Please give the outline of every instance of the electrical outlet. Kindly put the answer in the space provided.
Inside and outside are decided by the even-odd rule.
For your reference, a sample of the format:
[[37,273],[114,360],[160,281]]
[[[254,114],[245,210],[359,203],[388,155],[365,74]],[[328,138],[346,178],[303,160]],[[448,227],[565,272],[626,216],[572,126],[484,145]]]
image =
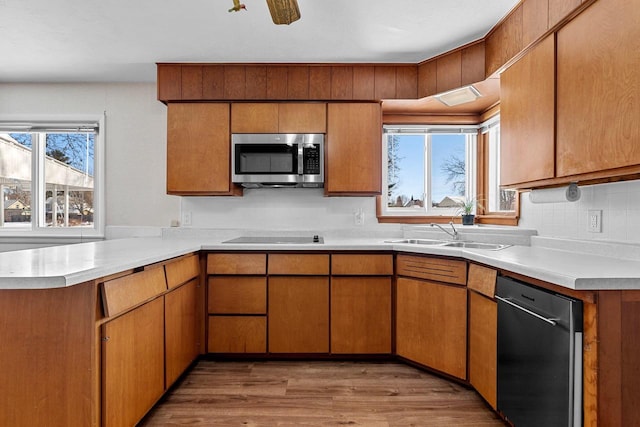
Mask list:
[[594,233],[602,233],[602,210],[588,210],[588,231]]
[[182,226],[191,226],[192,224],[192,215],[190,211],[184,211],[186,212],[182,212]]
[[364,223],[364,212],[362,208],[358,208],[354,213],[354,221],[355,225],[362,226]]

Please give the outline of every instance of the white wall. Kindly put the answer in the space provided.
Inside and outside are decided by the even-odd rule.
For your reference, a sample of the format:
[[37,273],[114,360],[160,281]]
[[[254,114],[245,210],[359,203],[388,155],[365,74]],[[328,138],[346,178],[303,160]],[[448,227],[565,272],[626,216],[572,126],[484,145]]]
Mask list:
[[[182,198],[182,212],[191,213],[193,228],[244,228],[274,230],[317,230],[358,228],[368,228],[377,224],[375,213],[375,197],[323,197],[323,189],[246,189],[243,197],[226,197]],[[355,224],[355,213],[360,210],[363,212],[364,222],[361,227]]]
[[0,84],[0,115],[88,115],[99,115],[106,111],[106,226],[135,226],[169,227],[171,220],[179,217],[179,197],[167,196],[165,191],[166,149],[166,107],[156,99],[156,85],[152,83],[134,84]]
[[[585,240],[601,240],[640,244],[640,181],[622,182],[581,187],[581,197],[579,201],[572,203],[567,202],[563,203],[533,204],[529,201],[529,193],[523,193],[521,200],[521,214],[520,227],[537,229],[539,236],[565,238]],[[588,210],[602,210],[602,233],[592,233],[587,230]]]

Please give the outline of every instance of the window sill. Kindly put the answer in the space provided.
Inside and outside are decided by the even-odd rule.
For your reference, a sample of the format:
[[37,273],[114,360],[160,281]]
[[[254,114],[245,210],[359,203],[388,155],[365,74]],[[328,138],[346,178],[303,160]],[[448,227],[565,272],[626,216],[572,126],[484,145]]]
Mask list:
[[[456,224],[461,224],[461,215],[455,215],[430,216],[420,215],[415,216],[401,215],[382,215],[381,197],[377,197],[376,210],[377,219],[379,223],[423,224],[434,223],[448,223],[451,221]],[[483,215],[476,215],[475,220],[475,224],[514,226],[518,226],[519,216],[514,212],[512,213],[491,213]]]

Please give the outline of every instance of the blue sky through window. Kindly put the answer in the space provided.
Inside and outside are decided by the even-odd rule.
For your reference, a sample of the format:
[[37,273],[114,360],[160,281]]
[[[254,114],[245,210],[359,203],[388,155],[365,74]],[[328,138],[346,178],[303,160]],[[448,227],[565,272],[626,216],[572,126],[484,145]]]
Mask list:
[[[398,144],[396,156],[398,166],[397,177],[397,184],[392,193],[390,201],[394,202],[399,195],[421,200],[425,191],[424,187],[425,179],[425,145],[426,135],[395,134]],[[451,182],[447,182],[447,175],[443,170],[444,165],[453,157],[465,162],[465,134],[432,134],[432,147],[431,156],[432,164],[430,180],[433,201],[440,202],[445,196],[458,196]]]

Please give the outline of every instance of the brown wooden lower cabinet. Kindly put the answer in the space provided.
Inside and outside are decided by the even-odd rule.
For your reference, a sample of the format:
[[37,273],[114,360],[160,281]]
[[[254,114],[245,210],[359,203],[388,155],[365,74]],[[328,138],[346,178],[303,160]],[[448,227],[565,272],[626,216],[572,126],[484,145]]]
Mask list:
[[165,353],[166,367],[165,371],[167,387],[173,383],[189,366],[199,353],[199,340],[197,333],[199,329],[197,323],[199,317],[197,312],[200,308],[198,301],[198,295],[197,291],[199,279],[194,279],[179,287],[165,295]]
[[98,292],[96,283],[89,282],[64,288],[16,290],[0,289],[0,405],[0,426],[43,426],[58,427],[99,425],[97,418],[99,368],[96,364],[96,337],[95,316]]
[[467,361],[466,355],[467,345],[467,291],[465,287],[424,280],[418,280],[401,277],[397,279],[396,326],[396,351],[398,355],[461,379],[466,379]]
[[163,394],[165,389],[164,354],[164,307],[163,298],[159,297],[117,318],[102,325],[102,417],[104,426],[113,427],[130,427],[138,422]]
[[469,291],[469,382],[490,405],[494,410],[497,406],[497,303],[491,299],[474,291]]
[[214,316],[209,316],[208,325],[209,329],[208,338],[208,352],[213,353],[265,353],[267,349],[266,322],[266,316],[227,316],[218,315]]
[[271,276],[268,282],[268,306],[269,320],[268,324],[269,344],[269,353],[329,353],[329,277],[301,276]]
[[335,354],[391,354],[391,277],[332,277],[331,282],[331,352]]

